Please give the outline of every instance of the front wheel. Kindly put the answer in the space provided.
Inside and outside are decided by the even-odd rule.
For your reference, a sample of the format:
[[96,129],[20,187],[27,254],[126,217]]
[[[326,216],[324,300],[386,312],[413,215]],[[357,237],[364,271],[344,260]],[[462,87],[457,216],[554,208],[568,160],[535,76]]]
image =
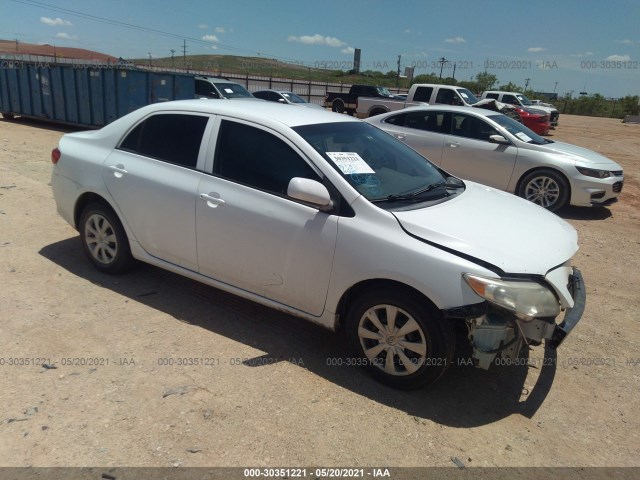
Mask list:
[[542,169],[530,173],[524,177],[520,184],[518,195],[523,198],[543,207],[548,210],[555,211],[564,206],[569,201],[569,186],[565,178],[560,174],[552,170],[546,169]]
[[418,295],[400,290],[376,290],[361,295],[350,307],[347,316],[346,333],[352,349],[370,374],[383,383],[398,388],[406,389],[417,388],[435,382],[447,369],[453,356],[454,344],[452,330],[442,317],[439,311]]
[[134,262],[131,253],[127,236],[122,225],[117,216],[109,207],[99,203],[92,203],[86,207],[81,214],[79,228],[83,249],[85,253],[97,269],[110,274],[122,273],[130,268]]

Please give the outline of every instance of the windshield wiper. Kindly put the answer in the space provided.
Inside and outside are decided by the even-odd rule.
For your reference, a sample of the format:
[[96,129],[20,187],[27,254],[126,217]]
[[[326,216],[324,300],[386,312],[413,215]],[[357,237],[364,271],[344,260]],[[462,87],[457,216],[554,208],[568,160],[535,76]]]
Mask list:
[[416,197],[423,194],[438,188],[444,187],[445,188],[464,188],[464,184],[462,182],[458,183],[454,183],[443,181],[431,184],[424,188],[408,194],[396,195],[390,195],[385,198],[377,199],[372,201],[373,203],[382,202],[407,201],[411,201],[416,199]]

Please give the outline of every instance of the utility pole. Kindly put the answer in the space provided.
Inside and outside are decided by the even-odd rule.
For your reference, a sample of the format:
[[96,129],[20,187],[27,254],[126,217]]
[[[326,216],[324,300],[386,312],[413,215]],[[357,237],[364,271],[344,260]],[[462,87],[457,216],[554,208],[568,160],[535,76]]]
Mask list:
[[525,91],[526,93],[530,80],[530,78],[526,78],[525,81]]
[[183,45],[182,49],[183,51],[183,55],[184,67],[186,68],[187,61],[186,60],[186,54],[187,48],[186,43],[186,39],[183,39]]
[[15,40],[15,46],[16,52],[19,52],[19,42],[17,38]]
[[441,64],[440,77],[439,76],[440,80],[442,77],[442,73],[444,65],[446,61],[445,57],[441,57],[439,60],[439,63]]
[[554,87],[554,93],[556,93],[556,89],[557,87],[558,81],[556,81]]
[[174,65],[174,55],[176,51],[177,50],[171,49],[170,48],[171,56],[172,68]]
[[453,74],[452,77],[454,81],[455,79],[455,74],[457,63],[456,61],[454,64],[453,70]]
[[396,84],[396,88],[399,88],[401,61],[401,55],[398,55],[397,68],[397,75]]
[[153,66],[152,65],[152,55],[149,51],[148,53],[149,59],[149,67]]

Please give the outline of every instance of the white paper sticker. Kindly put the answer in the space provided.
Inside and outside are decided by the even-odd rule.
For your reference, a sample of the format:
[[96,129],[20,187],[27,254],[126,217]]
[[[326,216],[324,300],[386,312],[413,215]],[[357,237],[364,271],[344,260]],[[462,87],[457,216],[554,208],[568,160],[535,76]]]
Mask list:
[[373,174],[376,172],[355,152],[326,152],[327,156],[333,160],[341,171],[346,175],[351,174]]
[[464,99],[468,99],[469,98],[467,94],[464,92],[459,92],[459,93]]
[[224,89],[226,93],[231,94],[233,94],[234,93],[232,89],[228,88],[226,88]]
[[519,132],[515,134],[518,138],[525,142],[528,142],[532,140],[532,138],[522,132]]

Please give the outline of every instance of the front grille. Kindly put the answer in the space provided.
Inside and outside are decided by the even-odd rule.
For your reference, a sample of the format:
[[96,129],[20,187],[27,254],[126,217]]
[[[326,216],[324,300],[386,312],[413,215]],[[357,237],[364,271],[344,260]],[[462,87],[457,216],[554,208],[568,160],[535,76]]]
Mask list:
[[620,177],[623,176],[623,171],[621,170],[619,171],[614,171],[610,172],[615,176],[616,176]]
[[618,193],[620,193],[622,190],[623,186],[623,182],[617,182],[613,184],[612,188],[613,192]]

